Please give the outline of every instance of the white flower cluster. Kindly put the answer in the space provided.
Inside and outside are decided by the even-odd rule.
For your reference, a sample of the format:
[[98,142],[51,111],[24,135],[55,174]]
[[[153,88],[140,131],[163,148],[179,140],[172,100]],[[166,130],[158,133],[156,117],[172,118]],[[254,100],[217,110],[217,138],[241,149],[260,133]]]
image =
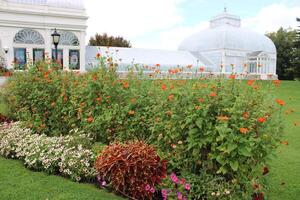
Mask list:
[[25,165],[29,168],[53,174],[57,173],[70,178],[75,181],[79,181],[83,179],[92,179],[96,177],[96,172],[93,167],[93,163],[95,159],[95,156],[92,151],[84,148],[81,144],[79,144],[75,141],[85,140],[89,136],[82,134],[75,136],[70,136],[50,137],[43,135],[33,134],[30,129],[24,129],[20,127],[20,123],[13,123],[11,124],[3,124],[0,128],[0,155],[9,158],[14,158],[23,160]]

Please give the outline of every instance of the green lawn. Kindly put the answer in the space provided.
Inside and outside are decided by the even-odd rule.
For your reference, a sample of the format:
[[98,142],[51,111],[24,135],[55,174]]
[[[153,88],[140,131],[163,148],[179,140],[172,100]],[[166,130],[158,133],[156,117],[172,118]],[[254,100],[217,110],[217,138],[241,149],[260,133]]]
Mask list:
[[[17,161],[0,158],[0,199],[10,200],[11,199],[28,199],[32,200],[37,199],[99,199],[103,200],[107,199],[111,200],[120,199],[114,195],[98,189],[94,186],[89,184],[78,184],[57,176],[50,176],[43,173],[33,172],[24,168],[21,162]],[[275,91],[276,96],[286,101],[287,105],[283,109],[294,109],[295,112],[286,116],[286,127],[283,138],[289,142],[288,146],[282,145],[278,150],[277,157],[271,162],[270,171],[268,177],[270,184],[270,189],[269,200],[296,200],[300,199],[300,82],[293,82],[283,81],[281,87]],[[3,108],[5,111],[5,105],[0,103],[0,111],[1,113]],[[299,122],[299,126],[294,126],[294,122]]]
[[82,184],[76,183],[58,176],[54,176],[39,172],[34,172],[26,169],[20,161],[12,160],[7,160],[0,157],[0,199],[7,200],[47,200],[45,199],[54,200],[64,200],[69,199],[76,200],[74,199],[83,200],[120,200],[122,199],[111,193],[99,189],[95,186],[91,184]]
[[[275,91],[277,96],[282,99],[286,101],[287,105],[286,105],[285,109],[293,109],[296,111],[286,117],[286,128],[284,134],[284,140],[288,140],[289,144],[288,146],[282,145],[278,150],[277,156],[272,162],[270,168],[269,180],[271,185],[270,186],[271,191],[269,200],[300,200],[300,82],[293,82],[283,81],[281,87]],[[299,126],[294,126],[293,122],[299,122]]]

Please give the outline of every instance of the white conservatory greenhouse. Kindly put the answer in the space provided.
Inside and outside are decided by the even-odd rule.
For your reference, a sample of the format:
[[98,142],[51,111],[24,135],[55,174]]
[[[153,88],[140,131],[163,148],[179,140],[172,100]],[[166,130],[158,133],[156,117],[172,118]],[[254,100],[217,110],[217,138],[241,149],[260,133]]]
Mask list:
[[[84,0],[0,0],[0,45],[2,42],[2,48],[0,48],[0,61],[10,68],[18,65],[20,70],[29,63],[33,63],[46,57],[55,58],[51,35],[56,28],[61,35],[58,47],[58,59],[65,70],[76,70],[85,71],[97,67],[97,61],[95,57],[97,53],[105,54],[108,48],[102,47],[86,46],[86,33],[88,16],[85,9]],[[167,73],[169,69],[176,68],[183,68],[187,66],[192,66],[190,71],[196,71],[200,67],[204,67],[207,74],[222,74],[240,73],[252,75],[261,79],[276,79],[276,49],[274,44],[268,37],[250,30],[241,27],[241,19],[237,16],[229,14],[225,11],[210,20],[210,26],[208,29],[195,34],[189,37],[182,42],[177,50],[160,50],[136,48],[110,48],[111,56],[120,62],[120,66],[128,66],[134,64],[145,66],[152,66],[160,63],[161,71]],[[99,27],[99,32],[106,32]],[[124,72],[124,67],[119,70]]]
[[267,75],[276,75],[276,48],[273,42],[266,36],[241,27],[241,21],[239,17],[234,15],[228,14],[225,9],[225,12],[211,19],[210,24],[210,28],[195,34],[183,41],[179,46],[179,50],[192,52],[191,53],[196,57],[200,59],[205,57],[206,65],[210,67],[211,71],[217,72],[221,69],[223,73],[231,73],[232,70],[237,73],[246,72],[252,74],[261,74],[263,79]]

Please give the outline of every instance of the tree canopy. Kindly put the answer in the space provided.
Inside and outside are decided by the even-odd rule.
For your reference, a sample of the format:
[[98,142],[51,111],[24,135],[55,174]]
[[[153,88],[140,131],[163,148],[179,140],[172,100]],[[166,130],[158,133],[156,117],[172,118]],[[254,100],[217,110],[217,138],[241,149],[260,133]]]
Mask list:
[[89,44],[91,46],[101,46],[118,47],[126,47],[131,48],[131,44],[130,41],[127,40],[120,36],[115,37],[113,36],[108,36],[107,33],[100,34],[96,33],[95,36],[90,37]]
[[281,28],[276,32],[272,32],[267,34],[267,35],[274,43],[277,49],[277,73],[279,77],[279,79],[284,80],[290,80],[299,79],[300,77],[300,49],[298,45],[297,47],[297,31],[292,29],[285,29]]

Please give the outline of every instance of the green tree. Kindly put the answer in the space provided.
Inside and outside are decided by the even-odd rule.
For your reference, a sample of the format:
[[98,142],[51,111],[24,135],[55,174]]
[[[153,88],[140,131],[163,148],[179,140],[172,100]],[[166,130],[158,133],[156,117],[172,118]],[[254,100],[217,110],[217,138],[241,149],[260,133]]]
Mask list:
[[300,48],[295,45],[297,40],[297,31],[292,29],[285,29],[281,28],[276,32],[272,32],[267,34],[267,35],[274,43],[277,49],[277,73],[279,77],[279,79],[284,80],[292,80],[300,78],[299,61],[299,57],[300,53],[299,49]]
[[123,37],[119,36],[116,37],[112,36],[108,36],[107,33],[100,34],[96,33],[94,37],[90,37],[89,44],[91,46],[101,46],[118,47],[126,47],[131,48],[131,44],[130,41],[124,39]]

